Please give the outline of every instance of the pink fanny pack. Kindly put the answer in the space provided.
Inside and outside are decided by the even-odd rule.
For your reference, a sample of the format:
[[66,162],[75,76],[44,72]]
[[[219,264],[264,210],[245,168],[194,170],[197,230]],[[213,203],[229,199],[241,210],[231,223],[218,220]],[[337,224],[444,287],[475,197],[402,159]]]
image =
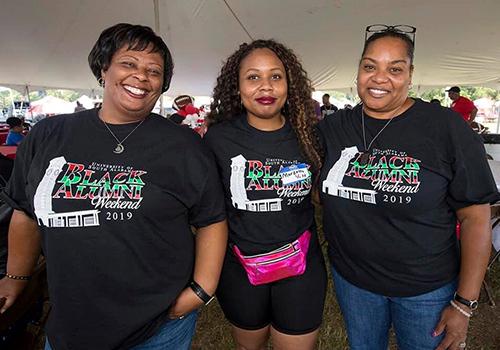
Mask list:
[[306,268],[306,259],[311,236],[310,230],[307,230],[295,241],[270,252],[251,256],[244,256],[235,244],[234,247],[234,252],[239,261],[246,270],[249,280],[252,285],[257,285],[269,283],[289,277],[294,276],[302,275]]

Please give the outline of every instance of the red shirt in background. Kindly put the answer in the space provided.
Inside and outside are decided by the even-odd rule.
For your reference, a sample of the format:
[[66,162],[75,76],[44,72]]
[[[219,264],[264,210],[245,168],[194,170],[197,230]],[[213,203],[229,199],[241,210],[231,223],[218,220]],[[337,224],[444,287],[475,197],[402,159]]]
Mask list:
[[476,107],[472,101],[467,98],[460,96],[459,98],[452,103],[451,108],[456,111],[468,122],[470,117],[471,111],[475,109],[476,109]]

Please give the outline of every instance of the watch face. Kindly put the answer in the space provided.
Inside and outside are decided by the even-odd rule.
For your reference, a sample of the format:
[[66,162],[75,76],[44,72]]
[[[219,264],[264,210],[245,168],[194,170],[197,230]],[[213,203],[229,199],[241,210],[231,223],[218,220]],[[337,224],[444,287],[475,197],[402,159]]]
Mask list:
[[470,304],[469,308],[473,311],[477,309],[478,305],[478,302],[476,301],[471,301]]

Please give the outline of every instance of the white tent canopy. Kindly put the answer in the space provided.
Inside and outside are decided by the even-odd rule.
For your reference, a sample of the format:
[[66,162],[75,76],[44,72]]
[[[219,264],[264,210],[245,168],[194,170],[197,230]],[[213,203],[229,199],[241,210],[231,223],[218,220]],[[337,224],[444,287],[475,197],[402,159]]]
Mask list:
[[0,85],[15,88],[20,91],[50,88],[70,89],[89,94],[99,88],[87,65],[87,55],[103,29],[120,22],[148,25],[159,33],[173,52],[175,72],[171,87],[167,94],[173,96],[183,93],[194,95],[210,95],[217,75],[224,60],[243,42],[256,38],[274,38],[288,45],[299,55],[317,90],[355,91],[354,79],[367,25],[378,23],[393,24],[409,24],[417,27],[414,84],[416,92],[447,85],[475,85],[500,87],[500,1],[496,0],[417,0],[215,0],[43,0],[4,0],[0,13]]

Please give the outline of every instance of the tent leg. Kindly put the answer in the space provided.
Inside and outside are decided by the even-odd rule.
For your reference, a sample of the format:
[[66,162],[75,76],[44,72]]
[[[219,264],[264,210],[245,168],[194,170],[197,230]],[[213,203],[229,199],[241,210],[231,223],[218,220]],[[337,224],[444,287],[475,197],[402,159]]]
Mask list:
[[33,112],[31,108],[31,103],[29,93],[30,95],[29,88],[26,84],[26,92],[27,98],[30,106],[29,110],[28,108],[30,115],[31,113],[31,120],[33,120]]
[[[496,131],[497,135],[499,133],[500,119],[500,113],[497,113]],[[498,112],[500,109],[500,105],[497,109]]]

